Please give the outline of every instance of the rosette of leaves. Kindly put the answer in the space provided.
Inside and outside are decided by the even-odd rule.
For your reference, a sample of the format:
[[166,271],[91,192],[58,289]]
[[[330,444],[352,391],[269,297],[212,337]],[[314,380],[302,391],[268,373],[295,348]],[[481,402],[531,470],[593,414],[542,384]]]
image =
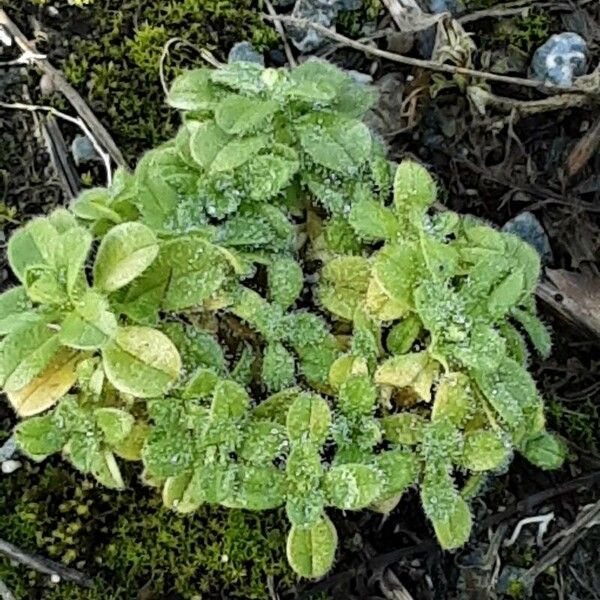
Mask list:
[[141,448],[148,429],[147,421],[141,415],[136,417],[132,398],[116,390],[106,379],[100,359],[86,358],[77,365],[77,391],[63,397],[53,409],[43,415],[27,419],[18,424],[15,431],[17,442],[22,451],[35,460],[40,461],[52,454],[62,451],[63,455],[80,472],[91,475],[102,484],[111,488],[121,489],[125,487],[119,466],[115,457],[133,461],[141,460]]
[[141,223],[123,223],[110,229],[103,238],[90,264],[93,236],[68,212],[61,209],[47,217],[35,219],[14,233],[9,241],[7,254],[11,268],[21,284],[0,295],[0,384],[19,416],[31,416],[48,409],[67,393],[76,382],[76,368],[79,362],[90,356],[101,357],[103,370],[110,383],[120,392],[142,398],[163,394],[174,382],[180,371],[180,358],[176,348],[166,335],[153,328],[127,325],[113,301],[117,292],[142,277],[159,255],[159,244],[153,231]]
[[540,262],[535,250],[517,237],[500,232],[478,221],[451,213],[428,214],[436,195],[433,178],[419,164],[405,160],[396,172],[393,204],[365,200],[354,205],[350,213],[350,223],[362,240],[384,244],[369,256],[337,256],[324,264],[319,290],[320,303],[339,319],[353,322],[354,338],[348,360],[351,376],[358,370],[370,373],[388,400],[388,413],[381,422],[386,440],[400,447],[415,447],[423,461],[421,492],[426,511],[444,548],[460,546],[469,538],[471,515],[452,478],[456,469],[479,473],[505,468],[514,448],[542,468],[557,468],[565,457],[562,442],[545,430],[543,403],[527,368],[528,348],[524,334],[543,357],[550,352],[550,335],[535,313],[534,290],[540,273]]

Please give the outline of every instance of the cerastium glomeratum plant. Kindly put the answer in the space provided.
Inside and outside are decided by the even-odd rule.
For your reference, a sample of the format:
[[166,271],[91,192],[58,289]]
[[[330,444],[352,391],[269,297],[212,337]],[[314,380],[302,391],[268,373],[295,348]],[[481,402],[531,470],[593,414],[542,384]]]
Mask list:
[[312,60],[293,70],[265,69],[249,62],[187,72],[174,81],[168,102],[183,112],[183,124],[176,138],[145,154],[133,174],[118,170],[112,187],[85,190],[70,207],[30,221],[9,238],[8,259],[19,284],[0,296],[0,384],[21,420],[15,430],[20,449],[37,461],[59,451],[77,469],[111,488],[124,488],[120,460],[140,461],[142,481],[161,489],[165,505],[184,514],[206,503],[260,511],[284,506],[291,525],[288,540],[289,563],[301,576],[324,576],[334,561],[338,536],[326,509],[391,511],[407,488],[418,485],[424,509],[443,548],[456,548],[468,541],[472,520],[469,503],[487,475],[506,468],[515,450],[542,468],[558,468],[565,454],[561,443],[545,429],[543,402],[527,369],[528,342],[544,357],[550,350],[550,336],[536,314],[533,293],[541,269],[537,253],[524,242],[470,217],[431,211],[437,188],[427,171],[412,160],[393,165],[362,119],[375,100],[374,93],[328,63]]

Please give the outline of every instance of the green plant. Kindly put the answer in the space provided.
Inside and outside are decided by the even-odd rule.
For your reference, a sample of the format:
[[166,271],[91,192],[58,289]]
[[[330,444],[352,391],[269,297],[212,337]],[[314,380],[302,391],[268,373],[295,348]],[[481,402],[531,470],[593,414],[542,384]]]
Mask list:
[[[466,542],[472,525],[468,501],[483,473],[505,467],[514,448],[545,469],[560,466],[562,443],[545,431],[542,402],[526,369],[527,351],[521,328],[543,355],[550,351],[550,336],[536,315],[532,293],[539,274],[539,258],[525,242],[455,213],[429,214],[436,192],[434,181],[421,166],[407,160],[396,168],[393,203],[388,205],[393,167],[361,119],[374,95],[328,63],[314,60],[288,72],[238,62],[217,70],[194,70],[174,80],[168,102],[184,111],[184,122],[175,139],[144,155],[133,174],[119,171],[111,188],[86,190],[67,211],[59,210],[18,230],[9,240],[8,259],[22,285],[2,295],[0,375],[8,397],[23,420],[15,430],[20,447],[36,461],[61,450],[76,468],[112,488],[124,485],[117,457],[143,463],[143,482],[161,488],[164,504],[180,513],[194,512],[205,503],[259,511],[283,507],[291,524],[287,545],[289,563],[303,577],[321,577],[333,564],[338,536],[325,508],[391,510],[405,489],[418,482],[425,510],[443,547],[452,549]],[[313,291],[332,319],[318,315],[304,293],[316,277],[307,277],[316,258],[324,263]],[[460,493],[453,477],[458,471],[472,474]]]

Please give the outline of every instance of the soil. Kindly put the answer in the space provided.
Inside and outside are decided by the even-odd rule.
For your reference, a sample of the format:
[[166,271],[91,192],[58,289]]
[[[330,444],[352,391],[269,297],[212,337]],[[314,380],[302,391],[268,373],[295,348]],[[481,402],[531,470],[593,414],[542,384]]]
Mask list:
[[[409,493],[386,519],[372,513],[332,515],[340,534],[341,548],[334,571],[320,582],[275,587],[280,598],[405,599],[426,600],[525,597],[528,592],[512,582],[544,565],[532,588],[534,599],[600,599],[600,528],[571,529],[588,507],[600,501],[600,365],[599,340],[585,335],[542,304],[541,313],[553,328],[554,352],[546,362],[533,359],[533,371],[549,406],[549,425],[569,443],[570,457],[562,471],[542,472],[517,457],[506,473],[491,480],[474,503],[478,526],[468,546],[455,554],[443,553],[437,546],[414,493]],[[600,118],[599,99],[583,108],[562,106],[528,115],[514,107],[519,103],[549,98],[539,91],[511,85],[452,78],[374,58],[327,42],[317,53],[344,67],[372,75],[383,96],[373,121],[384,136],[394,159],[411,153],[434,171],[444,192],[442,202],[460,213],[473,213],[500,226],[525,210],[535,215],[548,234],[553,256],[546,267],[592,277],[600,276],[600,153],[593,154],[575,176],[568,175],[568,160],[572,150]],[[486,71],[500,68],[507,57],[521,57],[507,68],[510,75],[525,77],[533,50],[551,33],[568,30],[579,31],[589,43],[591,71],[600,61],[600,3],[575,0],[567,3],[511,2],[501,7],[541,5],[533,11],[503,16],[501,9],[464,24],[475,45],[467,66]],[[36,114],[0,108],[0,243],[4,243],[15,225],[66,200],[50,161]],[[31,35],[33,15],[40,31],[50,34],[40,45],[59,69],[74,49],[73,40],[96,35],[84,27],[87,8],[68,8],[56,3],[61,15],[60,26],[47,8],[38,8],[25,3],[5,3],[12,19]],[[34,68],[0,68],[0,100],[12,102],[59,102],[42,96]],[[378,17],[368,26],[373,42],[383,49],[399,40],[385,7],[343,14],[339,31],[359,38],[367,15]],[[483,116],[469,99],[466,86],[478,86],[505,99],[500,106],[489,105]],[[77,170],[81,185],[102,179],[102,165],[93,162]],[[111,130],[110,106],[96,100],[92,106],[99,119]],[[281,60],[282,47],[278,39],[265,54],[268,65]],[[0,431],[8,432],[13,423],[7,409],[0,403]],[[547,529],[520,519],[550,515]],[[496,6],[498,2],[471,3],[468,12]],[[60,124],[69,143],[78,132],[72,126]],[[11,281],[4,261],[0,264],[3,286]],[[123,151],[130,156],[141,147],[138,139]],[[229,39],[215,50],[225,55],[231,44]],[[10,48],[0,58],[8,61],[17,54]],[[83,84],[78,87],[84,99],[92,94]],[[512,535],[519,522],[523,527],[518,535]],[[112,132],[122,145],[122,133]],[[265,586],[265,598],[274,596]],[[417,56],[416,46],[407,53]]]

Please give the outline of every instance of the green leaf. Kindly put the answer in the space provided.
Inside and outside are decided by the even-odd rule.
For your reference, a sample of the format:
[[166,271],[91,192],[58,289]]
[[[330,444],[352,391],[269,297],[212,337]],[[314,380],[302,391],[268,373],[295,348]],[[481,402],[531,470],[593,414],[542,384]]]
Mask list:
[[551,470],[560,468],[565,460],[567,453],[567,448],[564,442],[555,435],[546,431],[544,431],[538,434],[528,437],[519,445],[519,452],[530,462],[544,470]]
[[386,416],[381,419],[381,423],[384,433],[384,437],[389,441],[393,443],[407,445],[414,445],[419,443],[423,440],[424,428],[426,423],[424,418],[418,414],[404,412],[402,413]]
[[215,111],[215,120],[218,126],[227,133],[235,135],[243,135],[260,129],[264,130],[268,120],[270,120],[278,109],[278,104],[272,100],[263,100],[258,98],[243,96],[233,95],[226,98],[220,102]]
[[217,91],[215,87],[211,82],[211,69],[197,69],[188,71],[175,79],[167,97],[167,102],[175,108],[191,111],[206,111],[213,110],[217,103]]
[[436,535],[443,549],[448,550],[460,547],[469,540],[472,524],[472,517],[468,505],[456,490],[452,479],[443,465],[433,464],[428,464],[426,473],[421,486],[421,498],[425,512],[433,524]]
[[478,371],[474,373],[475,380],[489,403],[511,429],[518,427],[524,419],[526,410],[539,404],[539,396],[534,382],[530,374],[517,362],[506,357],[495,371],[486,372]]
[[513,309],[511,314],[522,326],[526,332],[536,350],[542,358],[547,359],[550,355],[552,342],[550,333],[548,329],[540,319],[533,313],[518,309]]
[[322,478],[324,474],[320,456],[317,449],[311,441],[299,441],[295,445],[289,455],[286,465],[286,474],[288,485],[286,509],[287,516],[292,524],[301,527],[310,527],[320,520],[325,504],[325,499],[321,487]]
[[16,441],[19,448],[29,456],[38,458],[45,457],[60,451],[66,442],[66,432],[56,425],[52,415],[46,415],[44,416],[30,418],[21,422],[16,426],[15,431]]
[[[186,471],[178,475],[167,478],[164,484],[162,492],[162,497],[164,505],[168,508],[176,510],[181,513],[188,512],[181,503],[181,500],[190,482],[192,476],[191,472]],[[193,506],[189,512],[195,510],[198,506]]]
[[467,376],[461,373],[446,373],[438,383],[431,414],[432,421],[443,418],[448,418],[453,423],[458,426],[462,425],[465,421],[475,410],[476,406],[476,402],[470,382]]
[[383,292],[400,307],[407,311],[413,306],[413,293],[416,277],[421,267],[418,253],[412,245],[406,244],[389,244],[376,254],[373,263],[373,276]]
[[409,352],[421,333],[422,328],[422,324],[417,315],[411,313],[399,323],[395,325],[389,332],[386,341],[387,350],[393,354],[401,355]]
[[352,320],[357,309],[365,301],[370,275],[370,266],[367,259],[356,256],[344,256],[332,260],[325,265],[321,274],[321,283],[319,289],[319,299],[326,309],[337,316],[348,320]]
[[211,164],[210,171],[213,174],[233,170],[247,162],[261,150],[269,144],[269,137],[265,135],[257,135],[231,141],[224,146],[217,154]]
[[144,272],[154,260],[158,254],[159,248],[156,237],[150,229],[141,223],[130,222],[115,226],[104,237],[99,247],[94,266],[94,280],[97,287],[110,293],[128,284]]
[[55,331],[49,327],[45,321],[38,321],[25,324],[8,335],[0,343],[0,383],[6,391],[17,391],[28,384],[47,367],[55,355],[59,347],[59,341]]
[[362,238],[366,240],[390,240],[399,235],[400,231],[397,220],[393,211],[376,200],[365,199],[357,202],[352,206],[349,217],[349,221],[355,232]]
[[86,279],[83,270],[87,257],[93,241],[90,233],[85,229],[81,227],[74,227],[60,235],[55,249],[54,264],[61,274],[65,273],[67,293],[72,294],[77,284]]
[[401,162],[396,171],[394,183],[394,202],[397,210],[401,213],[405,213],[412,209],[419,211],[425,211],[435,201],[437,192],[435,182],[427,170],[421,165],[411,160],[405,160]]
[[68,392],[77,380],[76,367],[78,358],[77,353],[61,347],[44,369],[24,387],[13,391],[7,390],[7,396],[11,404],[19,416],[24,417],[31,416],[42,412],[52,406]]
[[33,266],[52,265],[54,253],[59,236],[57,231],[45,218],[38,218],[31,221],[25,226],[15,231],[9,241],[7,251],[8,260],[11,268],[20,281],[24,283],[26,268]]
[[468,504],[459,496],[457,496],[451,510],[446,517],[435,517],[431,519],[438,540],[443,549],[448,550],[458,548],[464,545],[469,539],[472,527],[472,516]]
[[329,383],[334,389],[338,390],[347,379],[354,375],[368,375],[368,367],[366,359],[362,357],[357,357],[351,354],[343,354],[336,359],[331,365],[329,373]]
[[382,490],[382,474],[374,467],[362,464],[345,464],[332,467],[326,474],[324,481],[324,487],[328,503],[333,506],[345,510],[358,510],[366,507],[374,501],[380,494]]
[[204,398],[212,395],[216,386],[219,381],[219,378],[212,369],[199,368],[190,377],[182,393],[183,398],[189,398],[193,399],[198,398]]
[[191,155],[196,163],[205,169],[209,169],[215,158],[219,152],[230,140],[230,136],[226,133],[212,121],[205,121],[194,128],[193,132],[190,139],[190,149]]
[[295,376],[295,360],[293,356],[281,343],[273,342],[268,345],[263,355],[262,370],[262,378],[268,390],[274,392],[278,391],[293,384]]
[[[145,167],[149,172],[142,172],[137,174],[137,192],[135,198],[135,206],[140,212],[143,223],[155,231],[168,231],[173,222],[179,201],[179,196],[177,191],[156,173],[151,164]],[[148,163],[153,162],[148,159]]]
[[176,348],[167,336],[156,330],[145,327],[132,326],[119,329],[114,339],[109,342],[103,349],[102,355],[104,368],[109,381],[120,391],[141,398],[152,398],[165,393],[174,382],[179,374],[181,366],[181,360]]
[[64,284],[64,278],[58,270],[52,266],[40,265],[32,265],[26,268],[23,282],[28,296],[33,302],[48,305],[60,306],[68,302],[67,290]]
[[310,528],[306,529],[292,526],[287,541],[287,558],[294,571],[303,577],[314,579],[324,576],[332,567],[337,546],[337,535],[334,524],[324,515],[321,520]]
[[382,478],[383,486],[380,496],[382,498],[389,498],[401,493],[416,481],[420,468],[418,457],[414,453],[401,450],[394,450],[390,451],[382,452],[374,457],[374,466],[385,476]]
[[94,188],[82,191],[72,203],[70,208],[75,215],[82,220],[91,221],[106,220],[112,223],[119,224],[122,220],[121,216],[112,206],[113,201],[110,192],[107,188]]
[[123,490],[125,486],[121,473],[113,453],[109,451],[105,450],[95,453],[92,462],[91,471],[93,476],[103,485],[112,489]]
[[229,266],[225,258],[216,247],[199,236],[177,238],[162,244],[160,252],[155,262],[138,278],[128,288],[121,306],[122,310],[132,318],[147,322],[156,317],[159,308],[171,311],[176,311],[199,306],[219,289],[224,282],[229,271]]
[[298,396],[300,392],[300,388],[294,387],[279,392],[268,397],[255,407],[252,414],[254,418],[262,420],[270,420],[275,422],[280,425],[285,425],[289,409],[291,405]]
[[97,424],[104,434],[106,442],[111,446],[115,446],[121,443],[131,432],[135,421],[134,417],[125,410],[108,407],[95,409],[94,414]]
[[367,127],[359,121],[348,119],[326,119],[320,116],[319,119],[308,120],[297,125],[297,130],[302,148],[315,163],[333,171],[345,174],[353,174],[369,154],[372,142],[371,136]]
[[233,381],[223,380],[218,383],[215,390],[211,406],[211,416],[215,421],[224,422],[239,419],[245,416],[250,406],[250,400],[248,394],[242,386]]
[[427,352],[414,352],[407,354],[394,356],[381,363],[375,373],[374,379],[377,384],[388,385],[398,388],[411,388],[422,400],[431,401],[431,390],[437,371],[437,364],[432,361]]
[[248,425],[245,430],[245,436],[240,449],[239,455],[242,460],[258,465],[268,464],[280,456],[287,445],[286,432],[285,428],[282,424],[272,421],[260,419],[253,419]]
[[61,234],[78,227],[77,219],[72,212],[64,208],[57,208],[50,213],[47,218],[48,222]]
[[73,303],[73,311],[67,314],[61,325],[59,336],[61,344],[77,349],[92,350],[101,347],[114,337],[117,331],[117,320],[115,316],[109,309],[109,305],[105,297],[90,288],[81,299]]
[[302,291],[304,283],[304,275],[301,267],[296,260],[288,257],[276,257],[268,266],[268,276],[269,294],[271,301],[286,309],[292,305],[299,297]]
[[348,379],[340,386],[338,396],[338,402],[340,409],[344,415],[351,417],[353,416],[372,415],[376,406],[377,390],[367,375],[350,375]]
[[241,469],[238,479],[236,492],[234,496],[236,505],[247,510],[271,510],[283,505],[285,501],[285,476],[283,471],[271,466],[248,466]]
[[284,89],[285,95],[290,98],[320,105],[332,103],[338,92],[342,90],[348,76],[333,65],[323,60],[316,60],[312,58],[289,72],[289,83]]
[[477,472],[500,469],[507,463],[509,456],[509,450],[505,440],[496,433],[492,431],[480,430],[467,432],[465,436],[464,447],[462,462],[466,469]]
[[32,311],[33,306],[27,295],[25,290],[21,285],[8,290],[0,294],[0,335],[4,335],[28,323],[38,320],[39,316]]
[[492,290],[488,299],[488,309],[491,315],[495,319],[499,319],[503,317],[514,307],[518,304],[524,292],[524,279],[522,270],[517,269],[508,275]]
[[331,412],[327,403],[322,397],[315,394],[303,393],[297,397],[289,409],[286,422],[289,437],[292,442],[309,441],[316,446],[322,445],[325,441],[328,435],[331,422]]

